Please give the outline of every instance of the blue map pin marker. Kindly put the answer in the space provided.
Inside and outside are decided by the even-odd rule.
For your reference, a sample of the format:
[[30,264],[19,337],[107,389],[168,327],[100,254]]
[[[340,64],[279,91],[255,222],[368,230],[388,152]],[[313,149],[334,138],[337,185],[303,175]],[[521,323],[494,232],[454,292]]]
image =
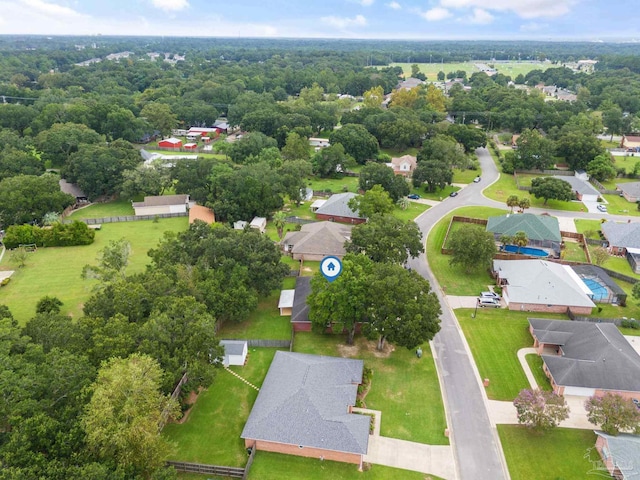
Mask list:
[[329,282],[333,282],[342,272],[342,263],[340,259],[334,256],[330,256],[323,258],[320,264],[320,272]]

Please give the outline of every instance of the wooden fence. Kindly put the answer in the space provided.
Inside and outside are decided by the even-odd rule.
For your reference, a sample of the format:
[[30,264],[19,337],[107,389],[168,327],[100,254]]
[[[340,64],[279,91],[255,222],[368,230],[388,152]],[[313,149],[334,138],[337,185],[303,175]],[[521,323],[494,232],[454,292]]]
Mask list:
[[622,323],[622,319],[618,318],[604,318],[592,317],[576,316],[568,307],[567,312],[567,316],[573,321],[585,322],[596,323],[612,323],[619,327]]
[[[171,400],[177,400],[181,393],[182,387],[188,380],[187,373],[185,372],[178,383],[171,395]],[[160,431],[164,427],[168,419],[169,409],[167,408],[162,412],[159,427]]]
[[279,340],[257,339],[251,339],[247,340],[248,347],[276,348],[291,348],[291,340]]
[[255,447],[255,442],[252,448],[251,446],[251,451],[246,465],[244,471],[243,476],[243,480],[247,480],[249,472],[254,460],[256,453],[257,449]]
[[[97,218],[80,219],[80,221],[85,223],[88,225],[95,225],[109,223],[129,222],[134,221],[152,220],[164,218],[171,218],[188,216],[188,212],[181,212],[179,213],[173,213],[150,215],[142,215],[120,216]],[[62,223],[71,223],[78,219],[65,219]]]
[[205,464],[171,461],[167,461],[165,465],[173,467],[177,471],[200,474],[206,474],[232,478],[237,478],[241,479],[246,478],[245,476],[246,468],[222,466]]
[[312,223],[317,223],[317,220],[311,219],[306,219],[295,216],[289,216],[285,218],[285,219],[287,223],[293,223],[302,225]]
[[452,249],[446,248],[445,246],[447,243],[451,228],[454,222],[466,223],[482,225],[487,225],[487,219],[481,219],[466,217],[457,216],[453,216],[450,222],[446,233],[441,246],[441,254],[445,255],[449,255],[453,253]]
[[617,195],[621,193],[617,190],[606,189],[599,181],[594,178],[590,178],[590,181],[592,184],[600,193],[605,194],[610,194]]
[[513,173],[532,175],[546,175],[569,176],[573,176],[575,175],[574,171],[570,170],[528,170],[518,169]]

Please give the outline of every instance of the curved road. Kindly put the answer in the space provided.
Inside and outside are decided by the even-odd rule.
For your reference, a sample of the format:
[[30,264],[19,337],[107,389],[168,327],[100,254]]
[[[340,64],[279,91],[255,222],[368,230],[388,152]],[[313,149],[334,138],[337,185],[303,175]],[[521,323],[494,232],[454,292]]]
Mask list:
[[[496,430],[491,425],[486,407],[486,396],[478,372],[459,324],[428,264],[428,260],[424,254],[409,262],[410,267],[429,280],[442,305],[441,330],[433,340],[435,360],[442,387],[447,416],[447,420],[456,459],[458,478],[462,480],[501,480],[509,477]],[[415,220],[421,231],[425,242],[432,227],[444,216],[455,209],[464,206],[482,206],[506,209],[506,204],[483,197],[482,190],[499,179],[499,171],[486,147],[476,150],[482,170],[482,182],[464,187],[456,198],[447,197],[444,201],[428,210]],[[550,211],[553,215],[561,217],[600,219],[609,215],[584,212]],[[530,213],[542,213],[548,210],[530,208]],[[616,220],[639,219],[632,217],[614,216]]]

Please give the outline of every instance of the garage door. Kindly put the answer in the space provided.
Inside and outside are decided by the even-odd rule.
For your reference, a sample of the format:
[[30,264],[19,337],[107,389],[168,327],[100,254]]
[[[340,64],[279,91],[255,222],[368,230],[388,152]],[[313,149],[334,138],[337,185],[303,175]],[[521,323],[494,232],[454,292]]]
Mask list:
[[589,397],[595,395],[595,389],[589,388],[577,387],[567,386],[564,390],[564,395],[569,395],[582,396]]

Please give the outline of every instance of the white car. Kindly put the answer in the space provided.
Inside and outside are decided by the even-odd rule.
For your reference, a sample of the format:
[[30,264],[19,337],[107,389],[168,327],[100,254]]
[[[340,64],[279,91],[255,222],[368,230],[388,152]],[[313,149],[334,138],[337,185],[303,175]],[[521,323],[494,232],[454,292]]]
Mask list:
[[497,294],[493,292],[487,291],[483,292],[481,292],[480,297],[481,298],[489,298],[500,299],[500,296]]
[[607,208],[606,205],[600,204],[599,205],[598,203],[597,208],[600,212],[606,213],[607,212]]
[[481,177],[479,176],[475,178],[474,178],[473,182],[475,183],[479,183],[481,181]]

